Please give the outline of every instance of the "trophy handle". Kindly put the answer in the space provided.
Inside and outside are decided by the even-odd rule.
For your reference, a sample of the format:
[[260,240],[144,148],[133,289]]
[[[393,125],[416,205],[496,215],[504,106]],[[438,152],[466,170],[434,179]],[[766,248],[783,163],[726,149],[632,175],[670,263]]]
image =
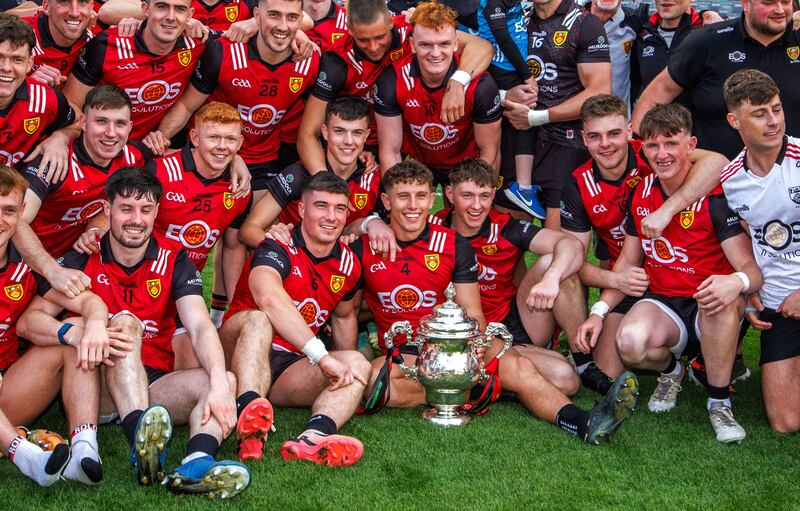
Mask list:
[[499,359],[511,348],[513,341],[513,337],[508,330],[506,326],[501,323],[495,322],[488,323],[485,333],[485,338],[484,342],[487,344],[491,344],[490,338],[494,336],[501,337],[504,341],[504,345],[500,352],[496,356],[495,358]]
[[[416,341],[411,339],[414,332],[409,321],[399,321],[394,323],[384,335],[384,342],[389,352],[391,352],[394,348],[393,339],[399,334],[404,334],[407,339],[407,344],[412,345],[417,345]],[[399,368],[403,374],[404,377],[410,379],[416,379],[417,373],[417,368],[414,366],[410,366],[403,364],[398,364]]]

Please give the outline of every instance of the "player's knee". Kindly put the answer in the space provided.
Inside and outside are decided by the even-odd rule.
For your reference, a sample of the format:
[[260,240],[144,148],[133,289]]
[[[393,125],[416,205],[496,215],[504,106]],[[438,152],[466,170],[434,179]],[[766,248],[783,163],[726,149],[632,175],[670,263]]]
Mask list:
[[575,395],[580,389],[581,384],[578,375],[567,362],[555,364],[551,369],[552,375],[551,383],[559,389],[564,395],[569,396]]
[[271,344],[272,338],[273,327],[267,315],[263,312],[259,310],[251,310],[242,312],[241,311],[243,324],[242,329],[242,335],[254,335],[265,338],[265,341]]
[[109,327],[120,327],[123,332],[127,333],[135,338],[140,340],[143,332],[143,327],[141,322],[136,318],[127,314],[122,314],[112,319],[109,323]]
[[779,411],[777,412],[769,413],[768,418],[771,429],[777,432],[784,433],[795,433],[800,431],[800,413],[789,411]]
[[615,339],[617,348],[622,359],[628,364],[637,364],[643,361],[645,357],[645,349],[647,338],[646,332],[634,325],[626,325],[620,327],[617,332]]
[[542,378],[540,373],[533,362],[528,358],[510,352],[501,358],[499,367],[500,377],[503,386],[513,391],[523,382],[528,382]]
[[337,358],[348,365],[354,373],[358,374],[368,381],[369,381],[372,373],[372,365],[359,351],[342,351],[340,352],[333,352],[337,354]]

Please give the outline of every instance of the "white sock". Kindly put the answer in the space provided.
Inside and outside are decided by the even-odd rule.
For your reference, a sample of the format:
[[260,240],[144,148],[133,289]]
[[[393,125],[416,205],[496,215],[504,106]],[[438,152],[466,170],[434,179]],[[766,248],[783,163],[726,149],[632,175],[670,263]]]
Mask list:
[[682,365],[680,361],[681,360],[676,360],[676,364],[674,369],[672,372],[668,373],[661,373],[664,375],[674,379],[680,377],[682,370]]
[[727,406],[728,408],[732,408],[732,403],[730,398],[722,399],[715,399],[709,397],[707,401],[707,410],[709,411],[713,408],[720,406]]
[[54,474],[49,474],[44,470],[53,452],[43,451],[41,448],[19,436],[12,441],[8,454],[14,464],[18,467],[21,472],[41,486],[46,487],[53,485],[60,477],[62,467],[58,467]]
[[182,465],[196,459],[207,456],[211,456],[209,454],[201,451],[197,451],[190,454],[189,454],[181,460],[181,465]]
[[99,450],[97,442],[97,429],[95,425],[87,423],[77,427],[73,433],[71,439],[71,458],[63,475],[68,479],[75,480],[87,485],[94,485],[99,484],[102,478],[102,470],[99,465],[102,463],[99,456]]
[[529,185],[518,184],[519,189],[525,191],[529,191],[532,189],[532,185],[528,184]]

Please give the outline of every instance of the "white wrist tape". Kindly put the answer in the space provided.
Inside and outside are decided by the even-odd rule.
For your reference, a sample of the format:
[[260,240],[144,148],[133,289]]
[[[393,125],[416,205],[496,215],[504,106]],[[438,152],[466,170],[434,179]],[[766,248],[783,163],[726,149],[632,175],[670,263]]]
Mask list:
[[301,351],[309,358],[312,364],[316,364],[325,356],[329,354],[322,341],[317,337],[312,337],[304,346]]
[[371,220],[376,219],[381,217],[377,213],[373,213],[363,219],[360,225],[361,232],[365,234],[367,233],[367,225]]
[[462,84],[465,89],[467,88],[470,83],[472,79],[470,73],[462,70],[457,70],[451,75],[450,79]]
[[499,94],[501,101],[505,99],[506,96],[508,91],[506,90],[500,89],[499,92]]
[[540,126],[546,124],[550,122],[549,114],[549,110],[529,110],[528,115],[528,122],[531,127]]
[[598,301],[590,308],[590,314],[599,315],[602,319],[609,312],[610,308],[606,302],[602,301]]
[[742,293],[746,293],[749,290],[750,286],[750,282],[748,276],[743,272],[736,272],[732,275],[735,275],[740,278],[743,284],[743,286]]

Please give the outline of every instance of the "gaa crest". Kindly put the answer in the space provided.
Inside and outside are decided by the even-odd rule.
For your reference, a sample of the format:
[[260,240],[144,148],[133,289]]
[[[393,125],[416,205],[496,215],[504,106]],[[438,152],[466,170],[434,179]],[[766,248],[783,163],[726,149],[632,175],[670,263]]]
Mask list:
[[303,78],[301,77],[290,77],[289,83],[289,87],[290,89],[293,93],[297,93],[302,88],[303,82]]
[[362,209],[366,206],[368,197],[367,194],[361,193],[357,193],[355,194],[354,195],[354,204],[357,209]]
[[791,61],[797,61],[800,56],[800,46],[791,46],[793,47],[788,47],[786,50],[787,55]]
[[568,31],[556,31],[553,35],[553,41],[555,45],[559,46],[563,46],[567,39]]
[[192,60],[192,54],[191,50],[183,50],[177,53],[178,62],[184,67],[188,67]]
[[642,180],[640,176],[634,176],[632,177],[626,181],[627,186],[631,188],[635,188],[641,180]]
[[225,15],[228,21],[233,22],[238,18],[239,11],[238,10],[238,6],[236,5],[231,5],[233,6],[229,6],[225,7]]
[[333,32],[331,35],[331,42],[333,45],[336,41],[338,39],[345,36],[345,34],[340,32]]
[[634,40],[626,40],[622,42],[623,49],[626,55],[630,55],[630,54]]
[[401,48],[390,53],[390,58],[392,62],[396,61],[402,57],[403,55],[403,49]]
[[434,271],[438,268],[440,263],[440,259],[439,254],[426,254],[424,257],[424,261],[426,266],[429,270]]
[[232,208],[234,204],[234,200],[233,195],[231,192],[224,192],[223,197],[223,203],[224,207],[228,210]]
[[330,279],[330,287],[333,292],[339,292],[343,288],[345,280],[345,276],[332,275]]
[[800,186],[796,186],[792,187],[789,187],[788,190],[791,200],[795,203],[800,205]]
[[160,279],[150,279],[152,280],[147,280],[146,285],[147,291],[150,296],[154,299],[160,295],[162,288]]
[[24,130],[29,134],[33,134],[39,128],[40,124],[40,117],[33,117],[35,118],[24,119],[23,124]]
[[481,247],[483,253],[490,256],[495,254],[497,251],[497,245],[495,244],[489,244],[491,245],[486,245]]
[[680,211],[680,224],[684,229],[688,229],[692,225],[694,221],[694,211]]
[[4,292],[8,298],[14,301],[19,301],[24,294],[24,287],[20,284],[12,284],[14,285],[4,286]]

